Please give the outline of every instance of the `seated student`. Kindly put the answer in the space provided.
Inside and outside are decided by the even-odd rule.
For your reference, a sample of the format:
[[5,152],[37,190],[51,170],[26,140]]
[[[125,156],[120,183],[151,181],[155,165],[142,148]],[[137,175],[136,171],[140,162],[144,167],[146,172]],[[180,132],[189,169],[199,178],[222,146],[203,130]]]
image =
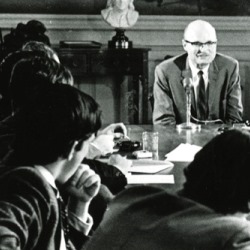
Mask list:
[[[79,249],[85,242],[93,221],[87,212],[92,199],[98,192],[100,185],[100,177],[81,162],[87,153],[89,144],[98,130],[101,126],[101,112],[97,103],[89,96],[71,86],[59,84],[52,85],[48,83],[47,88],[43,90],[29,106],[24,106],[15,114],[17,127],[12,153],[1,168],[0,183],[0,249],[67,249]],[[68,195],[68,200],[64,205],[68,211],[68,216],[63,208],[63,202],[60,198],[60,193],[58,189],[58,184]]]
[[11,108],[11,104],[9,87],[10,83],[11,73],[16,63],[20,60],[26,58],[30,58],[36,56],[45,56],[44,52],[39,52],[35,51],[29,52],[31,51],[17,51],[15,52],[10,54],[3,59],[0,64],[0,120],[2,120],[11,115],[12,110]]
[[[116,130],[120,131],[121,132],[126,136],[127,136],[127,130],[124,124],[122,123],[113,123],[115,124],[111,124],[98,132],[98,135],[90,146],[90,149],[88,154],[88,158],[93,159],[113,152],[114,143],[113,140],[113,136]],[[22,48],[23,51],[41,51],[45,53],[48,57],[53,59],[59,63],[60,63],[60,60],[56,52],[48,45],[42,42],[36,41],[30,41],[26,43],[25,43]],[[73,85],[73,76],[72,78],[72,82],[68,83]]]
[[[10,85],[10,90],[12,103],[13,113],[14,114],[21,108],[28,105],[32,101],[36,100],[36,96],[45,88],[46,90],[48,84],[64,84],[73,85],[73,78],[69,70],[66,69],[62,64],[58,64],[55,60],[47,57],[37,57],[20,60],[13,69]],[[89,159],[84,159],[84,163],[90,166],[90,168],[100,175],[102,184],[101,189],[97,197],[93,201],[90,208],[90,212],[94,220],[93,230],[97,227],[102,218],[103,214],[106,209],[107,203],[114,197],[112,196],[123,189],[127,183],[125,176],[118,168],[122,165],[130,165],[131,162],[121,157],[116,157],[114,164],[110,165],[91,159],[91,155],[92,157],[94,152],[100,152],[95,148],[97,147],[102,149],[102,151],[109,150],[114,145],[112,132],[118,124],[111,124],[111,125],[97,132],[98,136],[90,143],[88,154],[86,155]],[[0,159],[6,158],[11,150],[11,143],[15,134],[16,127],[15,116],[11,116],[0,123]],[[104,144],[105,141],[107,145]]]
[[[73,85],[73,78],[69,70],[61,64],[52,59],[45,56],[35,55],[33,53],[33,56],[20,60],[16,64],[11,74],[10,82],[8,87],[9,97],[11,104],[12,112],[14,112],[20,107],[28,103],[30,99],[34,97],[35,92],[39,92],[42,84],[39,83],[39,75],[43,75],[49,78],[53,84],[58,83]],[[123,132],[126,137],[127,131],[125,125],[122,123],[114,123],[99,131],[98,130],[98,135],[95,139],[91,144],[88,156],[89,159],[97,158],[101,155],[104,155],[113,151],[114,143],[114,132],[118,127]],[[9,116],[6,121],[10,120]],[[6,124],[5,120],[2,124]]]
[[[60,64],[60,62],[57,53],[50,47],[44,43],[36,41],[29,41],[23,45],[22,50],[9,54],[2,62],[0,65],[0,93],[2,97],[0,100],[0,120],[2,120],[10,115],[13,111],[11,105],[11,99],[12,97],[10,92],[12,91],[10,87],[11,83],[10,83],[12,72],[15,66],[21,59],[25,60],[25,59],[29,60],[37,56],[42,57],[53,59]],[[122,123],[115,123],[111,124],[98,132],[98,136],[93,142],[90,147],[88,158],[93,159],[113,152],[114,143],[113,138],[114,132],[117,130],[121,131],[127,137],[127,131],[125,125]],[[64,72],[62,77],[66,77],[63,83],[73,85],[73,78],[71,74],[67,68],[63,66],[53,64],[51,70],[49,67],[49,62],[44,69],[46,72],[46,74],[53,74],[59,71],[59,75],[62,67]],[[18,77],[25,78],[30,74],[28,69],[27,75],[23,74],[22,75],[22,69],[18,71],[21,72]],[[19,89],[23,94],[22,87],[17,90],[19,96]],[[36,66],[31,66],[34,68]],[[38,70],[40,68],[35,68]]]
[[142,186],[131,188],[121,193],[111,202],[100,226],[85,249],[91,250],[108,249],[120,249],[133,250],[137,249],[150,250],[154,249],[161,250],[213,250],[250,249],[250,223],[249,219],[250,205],[250,133],[237,130],[230,130],[214,138],[200,151],[196,155],[195,160],[185,169],[186,181],[183,189],[178,196],[168,194],[165,190],[156,187]]
[[[14,119],[13,114],[23,106],[27,105],[40,91],[40,89],[46,87],[45,85],[49,83],[54,84],[64,84],[73,85],[73,78],[69,70],[52,59],[47,57],[44,55],[33,54],[32,56],[20,60],[12,72],[8,89],[10,102],[11,112],[5,119],[0,122],[0,133],[1,139],[9,137],[13,137],[14,132],[15,128],[15,123]],[[5,156],[8,151],[8,147],[1,140],[0,149],[0,160]],[[5,143],[10,144],[7,138]],[[44,78],[46,78],[50,81],[44,81]]]
[[[16,63],[22,59],[31,58],[36,57],[34,56],[48,57],[53,59],[59,63],[59,59],[57,53],[48,45],[43,42],[35,41],[29,41],[22,46],[19,50],[16,50],[9,54],[1,61],[0,66],[0,78],[1,82],[0,87],[0,92],[1,96],[0,103],[0,119],[3,119],[11,114],[10,93],[9,88],[11,76],[12,71]],[[71,75],[72,79],[72,85],[73,83],[73,78]]]

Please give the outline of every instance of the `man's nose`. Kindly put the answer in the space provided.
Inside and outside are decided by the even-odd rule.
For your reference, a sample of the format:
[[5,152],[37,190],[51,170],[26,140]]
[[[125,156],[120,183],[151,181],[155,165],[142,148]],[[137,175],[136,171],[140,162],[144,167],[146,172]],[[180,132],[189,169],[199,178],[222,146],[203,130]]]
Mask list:
[[202,52],[206,50],[207,48],[207,46],[203,44],[199,46],[199,48],[198,52]]

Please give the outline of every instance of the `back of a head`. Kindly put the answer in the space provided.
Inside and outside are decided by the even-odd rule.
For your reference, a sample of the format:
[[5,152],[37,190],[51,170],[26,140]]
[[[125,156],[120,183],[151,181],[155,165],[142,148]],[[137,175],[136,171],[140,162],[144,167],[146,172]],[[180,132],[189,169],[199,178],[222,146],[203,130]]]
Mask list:
[[57,84],[47,84],[48,88],[38,95],[29,107],[24,107],[16,113],[17,128],[15,141],[13,145],[13,150],[14,154],[12,160],[12,164],[38,164],[42,165],[54,162],[60,157],[67,157],[74,142],[87,140],[92,134],[97,132],[101,126],[101,112],[98,105],[93,98],[88,95],[69,85]]
[[27,24],[19,23],[17,24],[16,28],[12,28],[10,32],[4,36],[4,43],[3,43],[5,54],[6,55],[10,53],[21,49],[23,45],[29,41],[39,41],[44,43],[48,45],[49,46],[51,45],[49,37],[45,34],[47,30],[44,24],[38,20],[31,20],[26,23]]
[[250,133],[238,130],[230,130],[212,139],[195,157],[194,161],[185,169],[186,183],[184,184],[183,195],[208,206],[218,212],[224,213],[249,212],[248,203],[250,200],[250,181]]
[[31,57],[38,56],[46,56],[46,54],[42,51],[26,51],[18,50],[20,51],[16,51],[7,55],[0,64],[0,75],[1,81],[0,90],[1,94],[5,97],[7,94],[8,96],[8,90],[10,81],[11,73],[16,63],[22,59],[33,58]]
[[40,56],[42,57],[47,55],[42,51],[21,51],[21,50],[9,54],[9,55],[4,58],[0,65],[0,80],[1,78],[0,86],[0,90],[1,100],[0,107],[1,111],[0,118],[3,119],[8,116],[12,113],[11,105],[10,86],[10,80],[12,71],[16,63],[22,59],[32,58],[32,57],[36,56]]
[[57,54],[51,47],[44,43],[39,41],[29,41],[22,46],[22,50],[25,51],[43,51],[47,56],[48,57],[53,59],[59,63],[60,62]]
[[[10,83],[10,89],[11,97],[13,104],[15,110],[27,104],[32,99],[36,98],[37,93],[39,93],[44,86],[44,82],[48,82],[50,84],[64,84],[73,85],[73,79],[72,75],[68,69],[51,58],[45,57],[40,57],[36,56],[36,57],[20,60],[15,66],[12,72]],[[44,81],[45,78],[49,81]]]

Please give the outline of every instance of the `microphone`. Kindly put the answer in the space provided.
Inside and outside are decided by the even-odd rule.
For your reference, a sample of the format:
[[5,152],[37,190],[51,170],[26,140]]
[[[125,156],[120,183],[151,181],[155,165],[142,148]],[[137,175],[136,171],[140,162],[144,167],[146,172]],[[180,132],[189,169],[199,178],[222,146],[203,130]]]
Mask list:
[[186,96],[186,126],[191,126],[191,97],[193,83],[192,85],[192,79],[188,77],[186,77],[183,82],[185,90]]
[[200,130],[201,128],[202,127],[198,124],[195,124],[191,123],[191,96],[193,91],[192,90],[193,84],[192,79],[190,75],[187,75],[183,80],[183,85],[185,90],[186,100],[186,122],[181,124],[178,124],[177,127],[178,130],[183,130],[181,129],[188,130]]
[[192,79],[188,77],[186,78],[184,78],[183,83],[184,88],[186,93],[190,91],[191,91],[193,84],[192,83]]

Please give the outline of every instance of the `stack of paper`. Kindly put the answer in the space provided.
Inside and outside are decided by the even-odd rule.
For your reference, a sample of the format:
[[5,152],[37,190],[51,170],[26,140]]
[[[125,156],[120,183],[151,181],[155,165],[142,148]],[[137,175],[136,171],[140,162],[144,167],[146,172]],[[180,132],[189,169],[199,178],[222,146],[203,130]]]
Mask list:
[[162,161],[160,160],[145,159],[141,159],[139,160],[133,160],[133,162],[132,166],[128,171],[128,172],[137,173],[144,173],[151,174],[156,173],[167,168],[173,167],[175,165],[167,160]]
[[129,174],[125,177],[127,177],[127,180],[128,184],[155,184],[159,183],[174,184],[174,176],[172,175],[155,175],[157,174],[149,175],[135,175]]
[[193,161],[195,155],[202,147],[195,145],[181,143],[179,146],[178,146],[173,150],[169,153],[165,155],[167,158],[167,160],[172,161],[185,162],[189,162]]

